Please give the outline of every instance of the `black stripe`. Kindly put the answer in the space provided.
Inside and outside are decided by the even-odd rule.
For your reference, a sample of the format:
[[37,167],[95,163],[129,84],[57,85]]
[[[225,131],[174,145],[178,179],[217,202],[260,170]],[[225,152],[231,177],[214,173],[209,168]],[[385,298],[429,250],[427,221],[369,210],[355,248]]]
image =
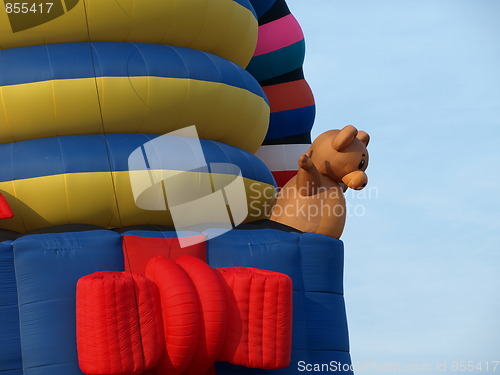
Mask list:
[[269,145],[290,144],[310,144],[311,142],[311,136],[309,132],[297,135],[286,137],[269,140],[265,140],[262,145]]
[[304,75],[302,67],[300,67],[300,68],[280,76],[265,80],[259,82],[262,87],[280,84],[295,81],[304,79]]
[[160,225],[150,224],[146,224],[144,225],[137,225],[117,228],[113,228],[112,230],[118,233],[123,234],[127,232],[134,231],[156,231],[175,232],[175,228],[171,226]]
[[52,226],[44,228],[34,230],[19,234],[18,237],[19,238],[26,236],[41,234],[48,234],[72,232],[79,232],[97,230],[106,230],[106,228],[94,225],[86,224],[61,224],[63,225]]
[[2,229],[0,229],[0,242],[8,241],[12,241],[18,238],[20,234],[18,232]]
[[290,11],[285,1],[283,0],[277,0],[274,5],[270,8],[268,12],[261,16],[258,21],[259,25],[263,25],[270,22],[274,21],[290,14]]
[[285,232],[289,232],[304,233],[299,230],[295,228],[279,223],[270,220],[264,219],[249,223],[241,224],[234,229],[239,230],[251,230],[270,229],[279,230]]

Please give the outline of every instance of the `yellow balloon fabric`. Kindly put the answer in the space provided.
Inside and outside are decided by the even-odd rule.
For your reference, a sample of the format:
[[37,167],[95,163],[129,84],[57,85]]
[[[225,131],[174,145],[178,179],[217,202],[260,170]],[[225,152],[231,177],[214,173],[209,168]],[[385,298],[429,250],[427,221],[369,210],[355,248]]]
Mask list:
[[[275,197],[275,182],[269,169],[255,156],[241,149],[210,140],[173,136],[161,136],[145,134],[108,134],[104,135],[79,135],[45,138],[0,145],[0,190],[15,214],[13,218],[0,220],[0,228],[23,232],[56,225],[80,223],[97,225],[105,227],[120,227],[142,224],[173,225],[172,212],[181,212],[182,217],[199,222],[193,224],[216,222],[220,215],[227,215],[226,205],[236,204],[230,211],[234,220],[239,222],[250,222],[266,218]],[[214,200],[218,202],[214,211],[212,204]]]
[[257,81],[247,72],[228,60],[203,52],[179,47],[134,43],[96,42],[47,45],[0,51],[0,144],[39,138],[66,135],[112,133],[140,133],[163,134],[192,125],[196,125],[199,136],[241,148],[253,153],[257,151],[265,137],[269,125],[270,109],[266,96]]
[[[253,55],[257,43],[258,25],[253,9],[247,0],[75,0],[54,0],[50,3],[44,3],[33,12],[29,9],[22,9],[17,13],[5,6],[0,7],[0,49],[56,43],[95,41],[140,42],[180,46],[209,52],[234,62],[243,67],[247,66]],[[53,4],[50,10],[47,4]]]
[[[0,221],[0,228],[23,233],[29,231],[62,224],[90,224],[110,228],[147,224],[174,226],[170,210],[146,210],[139,208],[134,199],[130,183],[130,174],[135,172],[119,171],[121,172],[104,172],[74,173],[40,177],[0,183],[0,189],[15,213],[14,218]],[[269,213],[264,209],[270,207],[274,199],[275,186],[267,183],[243,178],[245,190],[249,192],[247,199],[247,215],[243,223],[251,222],[267,218]],[[177,179],[177,189],[185,189],[186,184],[192,184],[199,180],[199,173],[191,174],[185,171],[182,179]],[[208,222],[204,215],[213,215],[213,212],[197,210],[192,212],[185,212],[186,216],[197,220],[196,224]],[[166,174],[175,172],[165,171]]]

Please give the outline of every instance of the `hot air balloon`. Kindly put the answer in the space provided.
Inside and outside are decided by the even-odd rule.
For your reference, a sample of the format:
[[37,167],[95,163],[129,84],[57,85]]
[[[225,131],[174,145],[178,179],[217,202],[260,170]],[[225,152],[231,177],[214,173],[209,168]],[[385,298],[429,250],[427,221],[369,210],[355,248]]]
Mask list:
[[337,239],[297,230],[268,220],[277,189],[295,174],[297,157],[308,148],[315,110],[313,94],[303,76],[304,38],[299,25],[282,0],[156,0],[142,1],[58,0],[53,3],[31,2],[27,12],[8,1],[0,10],[0,171],[0,258],[0,375],[159,374],[299,374],[298,363],[351,363],[343,291],[343,243]]

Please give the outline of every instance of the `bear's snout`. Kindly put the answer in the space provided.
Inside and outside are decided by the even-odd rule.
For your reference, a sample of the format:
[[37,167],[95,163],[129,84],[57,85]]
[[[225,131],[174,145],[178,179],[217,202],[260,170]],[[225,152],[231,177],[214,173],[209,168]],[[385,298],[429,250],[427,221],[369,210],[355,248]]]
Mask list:
[[360,190],[364,188],[367,184],[368,180],[367,174],[362,171],[358,170],[350,173],[346,175],[342,178],[342,182],[348,186],[350,188],[356,190]]

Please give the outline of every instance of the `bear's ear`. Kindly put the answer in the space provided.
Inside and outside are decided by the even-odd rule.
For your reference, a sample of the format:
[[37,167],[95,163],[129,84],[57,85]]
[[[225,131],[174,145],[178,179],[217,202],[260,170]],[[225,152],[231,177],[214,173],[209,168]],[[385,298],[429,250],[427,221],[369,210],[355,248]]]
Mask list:
[[356,137],[358,133],[357,129],[353,126],[352,125],[348,125],[342,129],[333,139],[332,142],[332,146],[335,150],[340,151],[341,151],[352,143]]
[[366,148],[368,145],[370,140],[370,136],[366,132],[362,131],[359,131],[357,135],[357,138],[363,142]]

